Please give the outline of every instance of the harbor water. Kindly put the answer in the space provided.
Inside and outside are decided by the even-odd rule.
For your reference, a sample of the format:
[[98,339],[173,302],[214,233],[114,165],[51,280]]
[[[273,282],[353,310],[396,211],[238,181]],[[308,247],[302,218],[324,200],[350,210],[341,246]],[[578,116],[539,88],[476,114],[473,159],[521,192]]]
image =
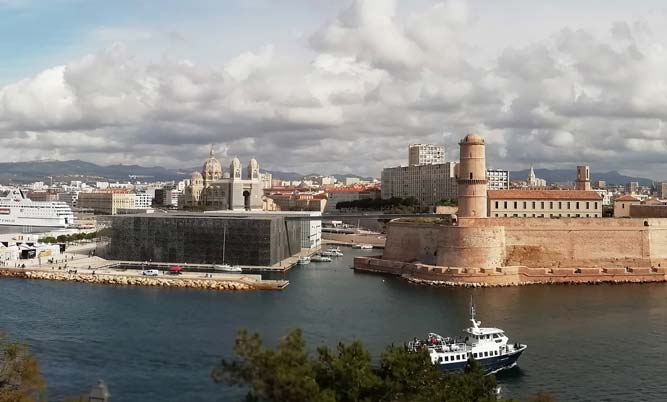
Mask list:
[[523,398],[542,390],[550,392],[560,401],[662,401],[667,393],[667,382],[662,379],[667,367],[667,284],[572,286],[536,286],[479,289],[441,288],[414,285],[393,277],[356,273],[351,268],[353,255],[370,255],[373,251],[343,249],[345,256],[328,263],[314,263],[296,268],[287,274],[290,284],[285,291],[223,292],[186,289],[145,288],[11,279],[0,280],[0,330],[28,343],[37,356],[49,386],[49,400],[56,401],[85,392],[100,378],[108,384],[113,400],[133,402],[160,401],[242,401],[240,392],[212,382],[208,374],[221,357],[231,357],[234,337],[239,327],[257,331],[272,345],[293,328],[302,328],[312,350],[319,345],[334,345],[340,340],[360,339],[376,356],[387,344],[403,342],[432,331],[446,336],[457,335],[468,325],[469,299],[473,294],[482,325],[503,328],[513,341],[529,344],[517,368],[498,374],[505,396]]

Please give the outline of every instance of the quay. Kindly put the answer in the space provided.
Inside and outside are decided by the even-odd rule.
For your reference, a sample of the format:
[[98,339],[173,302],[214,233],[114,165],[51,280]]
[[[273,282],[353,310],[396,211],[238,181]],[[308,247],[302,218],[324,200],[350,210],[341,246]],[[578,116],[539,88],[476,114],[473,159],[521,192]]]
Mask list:
[[[109,260],[88,254],[80,254],[64,253],[48,259],[43,257],[9,262],[4,262],[0,267],[0,277],[10,277],[30,279],[38,279],[121,285],[151,286],[193,288],[220,290],[284,290],[289,284],[289,280],[267,280],[256,274],[215,272],[201,272],[184,269],[181,274],[173,275],[167,272],[169,268],[175,265],[183,266],[188,265],[195,266],[199,264],[142,263],[123,261]],[[142,268],[159,270],[160,274],[156,276],[142,276]],[[77,252],[85,251],[86,248],[72,251]]]

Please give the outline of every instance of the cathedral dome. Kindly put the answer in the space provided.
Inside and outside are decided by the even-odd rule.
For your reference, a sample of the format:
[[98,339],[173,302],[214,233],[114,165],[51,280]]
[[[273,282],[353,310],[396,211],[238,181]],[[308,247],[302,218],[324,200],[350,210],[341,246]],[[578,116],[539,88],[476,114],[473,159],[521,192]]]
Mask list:
[[201,173],[194,171],[191,176],[191,181],[193,184],[202,180],[203,178],[201,174]]
[[207,180],[219,180],[222,176],[222,169],[221,164],[214,156],[213,149],[211,146],[210,156],[205,162],[202,169],[202,173],[203,177]]

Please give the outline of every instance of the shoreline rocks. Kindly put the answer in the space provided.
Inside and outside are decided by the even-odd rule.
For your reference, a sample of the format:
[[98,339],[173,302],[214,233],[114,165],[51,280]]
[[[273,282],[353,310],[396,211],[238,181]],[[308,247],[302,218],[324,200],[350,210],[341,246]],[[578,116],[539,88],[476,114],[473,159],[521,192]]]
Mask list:
[[161,287],[206,289],[211,290],[226,291],[253,290],[255,287],[249,284],[238,281],[220,280],[211,279],[171,278],[131,276],[117,275],[100,273],[95,275],[89,274],[77,274],[62,272],[48,272],[24,270],[5,269],[0,271],[0,276],[27,279],[65,281],[82,283],[127,286]]

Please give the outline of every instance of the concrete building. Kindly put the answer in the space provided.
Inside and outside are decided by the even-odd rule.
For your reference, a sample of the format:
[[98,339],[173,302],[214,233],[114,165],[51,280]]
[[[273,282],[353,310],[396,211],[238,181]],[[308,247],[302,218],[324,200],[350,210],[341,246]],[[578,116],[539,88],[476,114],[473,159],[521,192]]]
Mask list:
[[573,190],[500,190],[488,192],[489,217],[506,217],[559,218],[563,217],[572,218],[602,218],[602,199],[599,194],[593,191]]
[[598,180],[594,182],[594,188],[597,189],[603,190],[607,188],[607,184],[606,181],[602,180]]
[[135,196],[131,193],[110,190],[108,191],[101,191],[88,193],[80,192],[77,203],[79,209],[91,209],[97,214],[108,214],[115,215],[118,209],[130,209],[134,208],[135,202]]
[[485,156],[485,142],[481,137],[475,134],[468,134],[463,140],[459,142],[460,150],[460,162],[458,166],[458,174],[457,178],[458,190],[458,211],[457,216],[462,217],[487,218],[487,203],[486,198],[487,190],[487,186]]
[[[191,213],[173,214],[117,215],[112,218],[108,258],[135,261],[147,261],[173,263],[232,264],[250,266],[271,266],[299,252],[302,244],[301,221],[297,219],[290,220],[283,216],[276,216],[257,214],[246,216],[219,216],[215,214]],[[225,256],[223,261],[223,247]]]
[[27,197],[32,201],[45,202],[58,201],[58,193],[51,190],[45,191],[35,191],[28,193]]
[[134,194],[135,198],[134,207],[136,209],[146,209],[151,208],[153,200],[153,198],[150,194],[144,193],[136,193]]
[[423,144],[411,144],[409,147],[409,166],[428,164],[443,164],[446,162],[445,153],[445,145]]
[[214,156],[212,146],[209,157],[205,162],[201,172],[193,172],[191,179],[191,184],[186,187],[184,195],[184,208],[206,210],[262,210],[263,187],[268,183],[262,181],[258,163],[255,159],[251,159],[247,167],[245,177],[243,174],[240,159],[234,158],[230,164],[229,171],[223,173],[221,164]]
[[637,198],[630,195],[624,195],[614,200],[614,217],[620,218],[623,217],[630,217],[630,209],[631,205],[638,205],[642,202]]
[[383,199],[388,199],[393,197],[400,198],[405,198],[414,197],[421,205],[426,206],[434,205],[440,201],[446,199],[457,199],[456,163],[451,162],[447,162],[442,164],[423,165],[403,166],[383,169],[381,177],[382,188],[381,189],[381,195]]
[[664,200],[665,199],[667,199],[667,183],[661,183],[660,188],[659,195],[660,193],[660,198]]
[[575,185],[575,190],[586,191],[591,191],[590,174],[590,166],[577,166],[577,173]]
[[381,198],[381,191],[376,187],[350,186],[352,187],[337,187],[328,189],[326,193],[328,198],[325,210],[325,212],[334,212],[338,210],[337,206],[339,203],[344,202],[357,201],[363,199],[377,199]]
[[358,183],[362,180],[361,179],[357,177],[347,177],[345,178],[344,179],[344,183],[346,186],[350,186]]
[[70,191],[68,192],[63,192],[58,194],[58,201],[64,202],[69,206],[72,208],[77,208],[78,206],[78,199],[79,191]]
[[488,185],[488,190],[508,190],[510,187],[510,175],[508,170],[496,169],[488,169],[486,174]]

